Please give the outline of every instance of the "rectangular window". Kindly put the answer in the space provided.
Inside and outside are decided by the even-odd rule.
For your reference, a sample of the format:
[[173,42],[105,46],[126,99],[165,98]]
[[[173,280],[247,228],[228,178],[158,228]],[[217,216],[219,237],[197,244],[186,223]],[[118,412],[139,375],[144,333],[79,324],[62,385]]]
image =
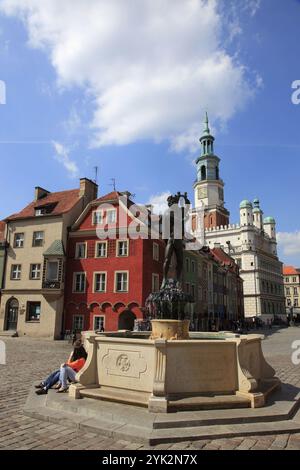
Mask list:
[[96,257],[99,258],[107,257],[107,242],[97,242],[96,245]]
[[195,286],[193,283],[191,286],[191,294],[194,299],[195,297]]
[[86,243],[77,243],[76,246],[76,250],[75,257],[78,259],[82,259],[86,258],[87,251],[87,247]]
[[189,272],[190,262],[189,258],[186,258],[186,272]]
[[14,237],[14,248],[23,248],[24,246],[24,233],[16,233]]
[[21,278],[21,265],[17,264],[19,265],[12,265],[11,272],[11,279],[14,280],[20,280]]
[[159,261],[159,246],[158,244],[154,242],[153,245],[153,260],[158,261]]
[[120,257],[124,257],[128,256],[128,240],[122,241],[123,240],[118,240],[117,245],[117,256]]
[[105,317],[103,316],[95,316],[94,319],[94,331],[104,331],[105,321]]
[[152,292],[158,292],[160,287],[159,284],[159,274],[152,274]]
[[128,292],[128,273],[126,272],[117,272],[115,275],[115,288],[116,292]]
[[74,282],[73,291],[76,293],[84,293],[86,289],[86,274],[84,273],[75,273],[74,276]]
[[195,261],[191,261],[191,269],[192,273],[195,273]]
[[298,296],[298,290],[295,286],[294,291],[294,295],[297,296]]
[[49,281],[57,281],[58,279],[58,270],[59,272],[58,266],[58,262],[56,261],[48,261],[47,263],[46,280]]
[[93,225],[99,225],[103,224],[103,211],[94,211],[93,214]]
[[84,317],[81,315],[74,315],[73,318],[73,331],[82,331],[84,327]]
[[39,280],[41,277],[41,264],[31,264],[30,269],[30,279],[35,280]]
[[105,292],[106,290],[106,273],[95,273],[94,284],[94,291],[97,292]]
[[297,278],[295,277],[294,276],[292,282],[295,283],[297,282]]
[[298,299],[295,299],[294,302],[294,307],[298,307]]
[[190,284],[188,283],[186,283],[186,293],[189,294],[190,294]]
[[35,216],[41,216],[46,214],[47,213],[45,208],[38,208],[40,209],[36,209],[35,212]]
[[108,224],[115,224],[116,222],[116,210],[108,210],[106,216],[107,225]]
[[290,289],[288,286],[286,289],[286,295],[290,295]]
[[44,232],[42,231],[38,231],[33,233],[33,247],[42,247],[44,244]]
[[203,290],[201,286],[198,288],[198,300],[201,301],[203,300]]
[[27,305],[27,321],[40,321],[41,309],[41,303],[39,302],[28,302]]

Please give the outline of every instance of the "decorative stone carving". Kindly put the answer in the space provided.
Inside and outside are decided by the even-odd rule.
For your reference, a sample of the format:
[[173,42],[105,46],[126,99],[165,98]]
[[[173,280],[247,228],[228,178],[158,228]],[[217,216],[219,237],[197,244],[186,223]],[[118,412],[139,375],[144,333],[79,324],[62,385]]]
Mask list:
[[131,366],[130,360],[129,359],[127,355],[123,354],[117,358],[117,367],[123,372],[128,372]]
[[109,348],[104,356],[103,355],[102,362],[103,366],[106,370],[107,375],[124,376],[134,378],[141,378],[141,374],[145,373],[147,369],[147,365],[146,361],[142,355],[141,351],[129,351]]

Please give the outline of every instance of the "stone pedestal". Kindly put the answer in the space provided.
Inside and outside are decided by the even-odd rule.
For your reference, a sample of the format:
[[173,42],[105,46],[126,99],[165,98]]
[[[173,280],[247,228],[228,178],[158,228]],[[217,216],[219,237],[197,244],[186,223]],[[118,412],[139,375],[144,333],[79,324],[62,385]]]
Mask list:
[[131,338],[124,335],[86,333],[84,337],[88,356],[85,366],[77,376],[78,385],[71,387],[71,395],[74,399],[84,397],[145,407],[152,413],[165,413],[183,410],[218,409],[244,407],[260,408],[264,406],[268,395],[280,386],[280,381],[275,376],[275,371],[265,360],[261,347],[262,335],[249,335],[238,337],[228,334],[223,335],[211,334],[206,340],[202,334],[193,334],[191,339],[183,339],[188,333],[188,321],[154,320],[154,333],[159,339],[149,339],[133,332]]
[[189,340],[189,330],[190,320],[151,320],[152,328],[152,332],[151,339],[154,340],[158,339],[171,340]]

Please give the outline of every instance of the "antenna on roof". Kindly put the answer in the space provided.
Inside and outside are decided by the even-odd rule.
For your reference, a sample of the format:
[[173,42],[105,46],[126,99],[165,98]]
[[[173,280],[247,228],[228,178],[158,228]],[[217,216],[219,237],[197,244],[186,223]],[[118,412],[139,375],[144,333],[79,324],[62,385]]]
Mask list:
[[99,167],[97,166],[94,167],[95,173],[95,177],[94,181],[97,185],[98,183],[98,173]]
[[109,185],[113,187],[114,191],[116,191],[116,179],[115,178],[111,178],[112,183]]

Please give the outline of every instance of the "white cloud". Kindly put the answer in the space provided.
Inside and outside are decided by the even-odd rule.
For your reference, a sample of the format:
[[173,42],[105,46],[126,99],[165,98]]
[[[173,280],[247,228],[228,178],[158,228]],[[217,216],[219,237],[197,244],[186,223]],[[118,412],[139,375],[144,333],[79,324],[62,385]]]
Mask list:
[[82,123],[81,118],[76,108],[72,107],[69,114],[68,119],[63,122],[63,126],[68,134],[73,134],[78,133],[78,132],[82,126]]
[[278,244],[280,249],[286,257],[287,256],[291,256],[300,255],[300,231],[297,231],[293,232],[279,232],[277,235]]
[[153,207],[153,212],[157,214],[162,214],[166,211],[168,207],[167,200],[171,193],[170,191],[165,191],[165,192],[151,196],[147,204],[151,204]]
[[[252,96],[256,88],[255,80],[250,82],[247,69],[224,49],[224,18],[220,13],[223,0],[145,0],[141,2],[132,0],[12,0],[0,0],[0,11],[21,18],[28,30],[30,47],[45,49],[49,55],[61,87],[82,86],[93,99],[94,115],[91,124],[94,146],[129,144],[141,139],[151,139],[157,142],[167,139],[171,144],[172,149],[179,151],[193,146],[200,132],[204,110],[208,110],[213,121],[225,122],[241,109]],[[259,6],[259,0],[248,0],[247,4],[253,14]],[[228,35],[234,33],[228,23]],[[234,30],[240,32],[237,22]]]
[[259,9],[261,5],[261,0],[242,0],[245,2],[245,6],[244,8],[249,11],[251,16],[254,16],[257,12]]
[[76,162],[71,159],[69,155],[69,149],[59,142],[53,141],[52,143],[56,153],[54,157],[59,163],[63,165],[63,167],[67,170],[69,177],[74,178],[78,177],[79,173],[79,170],[77,165]]

